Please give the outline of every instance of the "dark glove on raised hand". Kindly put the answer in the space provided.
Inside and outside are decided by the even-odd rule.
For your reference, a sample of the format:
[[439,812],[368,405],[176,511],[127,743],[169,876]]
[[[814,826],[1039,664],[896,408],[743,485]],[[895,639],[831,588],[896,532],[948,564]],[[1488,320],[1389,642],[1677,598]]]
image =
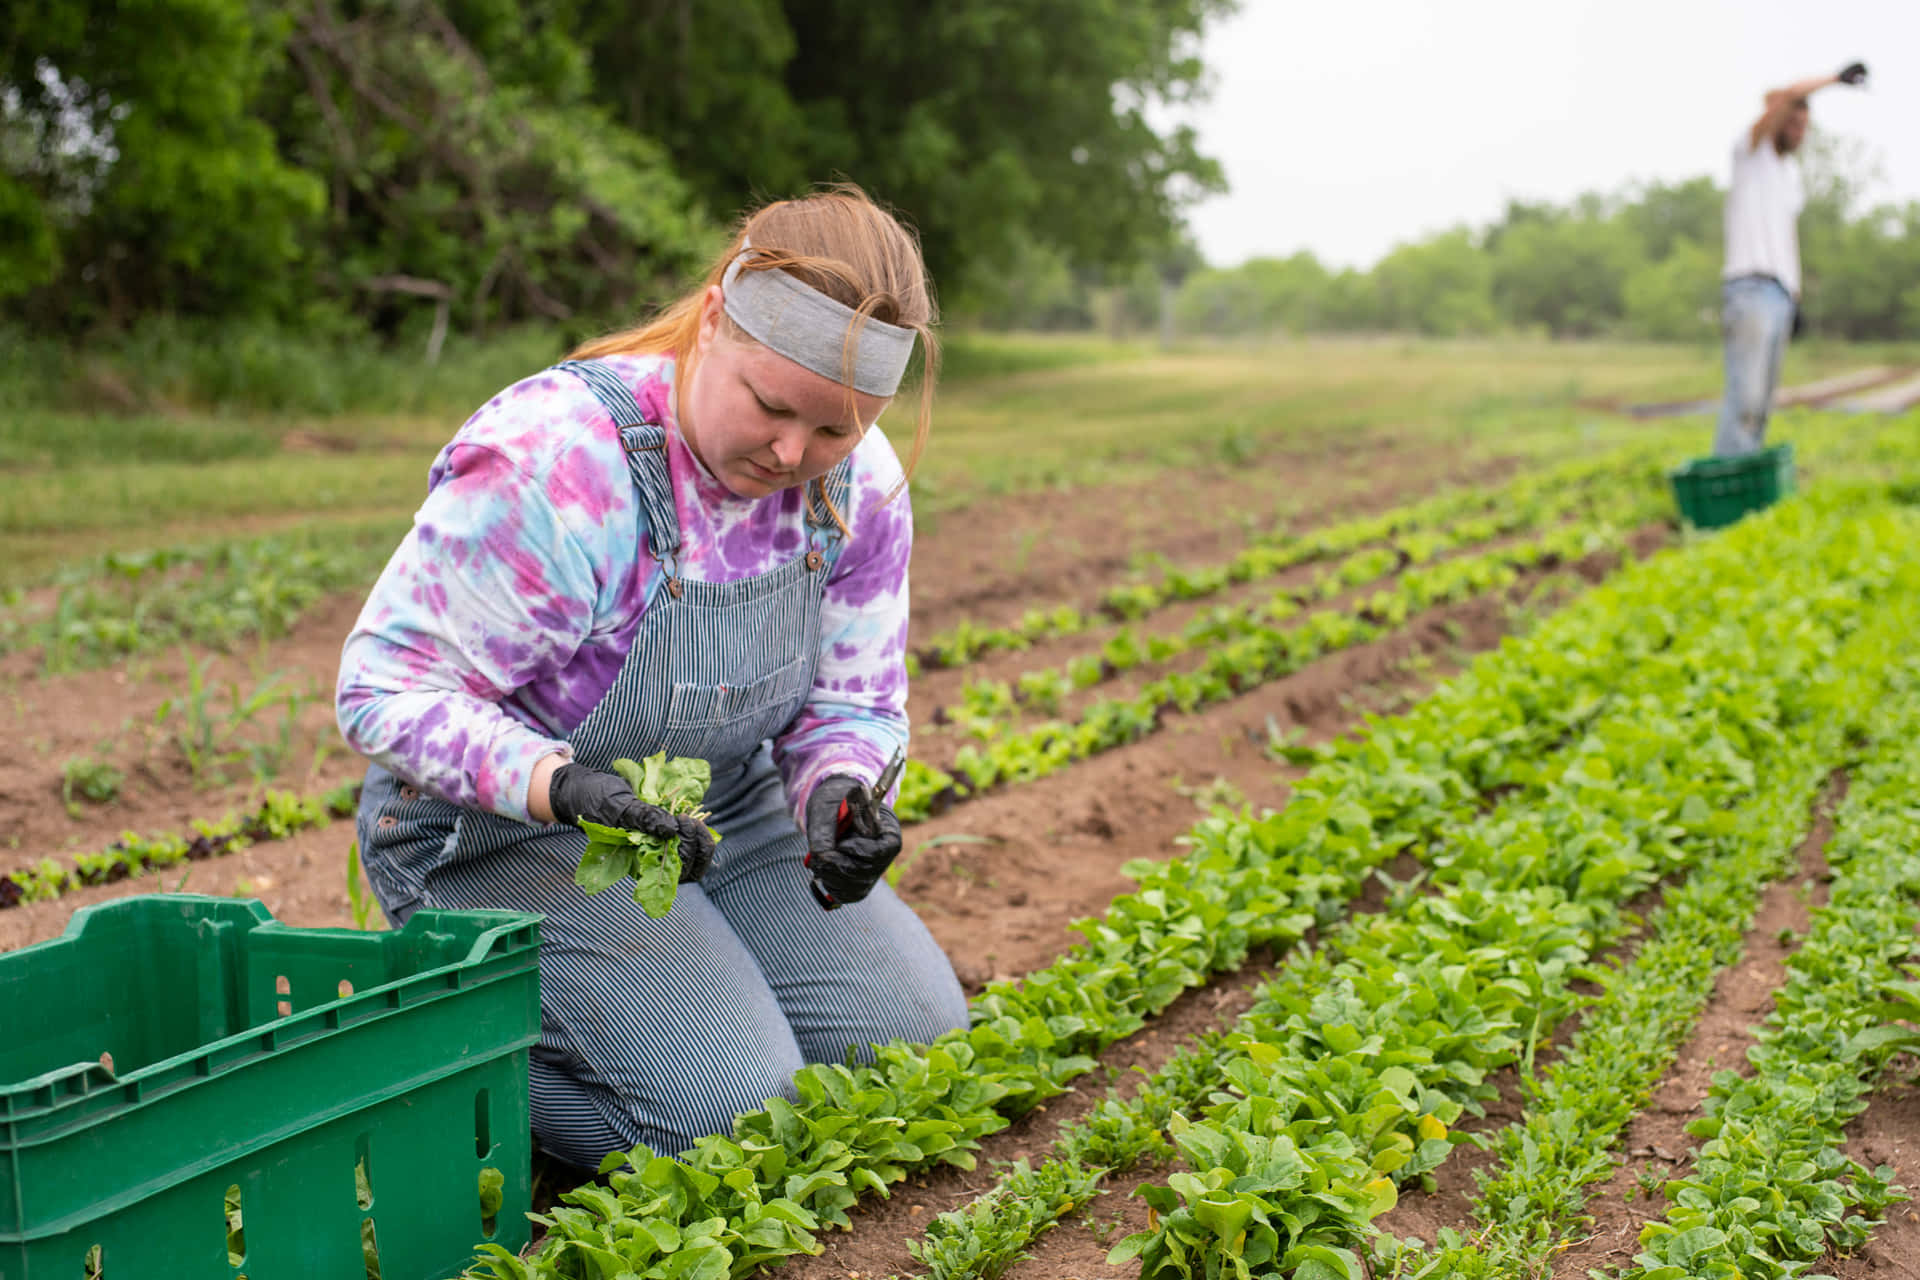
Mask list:
[[[863,900],[902,850],[902,832],[897,816],[882,802],[875,800],[869,808],[863,783],[845,775],[831,775],[817,785],[806,807],[806,833],[809,851],[804,864],[813,874],[816,894],[825,908]],[[842,832],[838,812],[843,800],[849,806],[848,823]]]
[[714,841],[705,824],[693,818],[673,815],[663,808],[641,801],[622,777],[577,763],[567,763],[554,771],[549,784],[549,804],[557,821],[572,825],[583,819],[607,826],[636,830],[659,838],[677,839],[681,865],[680,883],[696,882],[706,874],[713,857]]
[[1837,78],[1842,82],[1852,86],[1858,86],[1866,81],[1868,73],[1867,68],[1864,63],[1858,61],[1849,64],[1839,72]]

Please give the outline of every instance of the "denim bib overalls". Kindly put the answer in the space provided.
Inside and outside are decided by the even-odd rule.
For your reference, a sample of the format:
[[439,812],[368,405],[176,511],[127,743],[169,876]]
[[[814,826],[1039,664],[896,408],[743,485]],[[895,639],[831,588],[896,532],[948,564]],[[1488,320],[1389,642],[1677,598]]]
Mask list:
[[[363,866],[388,918],[399,924],[417,908],[516,908],[544,913],[541,961],[542,1038],[531,1054],[533,1127],[547,1150],[584,1167],[638,1144],[676,1154],[703,1134],[729,1131],[735,1114],[791,1092],[790,1076],[804,1062],[841,1061],[849,1048],[899,1038],[921,1043],[967,1021],[966,1003],[950,964],[916,916],[883,882],[862,902],[828,914],[814,904],[802,866],[805,850],[766,742],[792,721],[811,691],[819,651],[821,594],[839,550],[839,531],[825,514],[807,519],[801,553],[764,574],[731,583],[704,583],[682,578],[676,555],[680,542],[663,429],[642,419],[630,388],[597,362],[568,362],[558,367],[579,377],[614,417],[649,528],[649,598],[631,650],[601,702],[568,737],[576,761],[596,768],[660,752],[709,760],[711,824],[723,837],[704,882],[680,887],[673,912],[658,921],[644,915],[625,881],[589,898],[572,882],[585,834],[564,825],[530,825],[430,797],[376,765],[369,770],[357,821]],[[837,508],[845,509],[849,465],[843,462],[824,482]]]

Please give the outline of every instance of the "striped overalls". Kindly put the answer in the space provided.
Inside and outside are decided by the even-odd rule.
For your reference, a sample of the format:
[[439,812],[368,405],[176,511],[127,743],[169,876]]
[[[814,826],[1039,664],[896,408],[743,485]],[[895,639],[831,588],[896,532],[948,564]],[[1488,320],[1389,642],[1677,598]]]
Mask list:
[[[548,1151],[584,1167],[638,1144],[677,1154],[703,1134],[730,1131],[734,1115],[791,1092],[790,1075],[805,1062],[842,1061],[849,1048],[896,1039],[923,1042],[967,1021],[966,1001],[946,957],[911,910],[882,882],[865,901],[828,914],[814,904],[802,865],[805,852],[766,740],[789,724],[810,694],[818,655],[821,593],[838,549],[838,529],[808,520],[806,552],[760,576],[723,585],[682,580],[674,556],[680,540],[661,427],[644,423],[629,389],[591,362],[567,363],[614,416],[662,568],[624,664],[603,699],[568,738],[576,761],[597,768],[659,752],[711,762],[710,823],[722,836],[711,871],[700,885],[682,885],[670,915],[651,920],[633,901],[626,881],[589,898],[572,881],[586,836],[564,825],[529,825],[429,797],[378,766],[370,767],[357,820],[363,864],[388,918],[398,925],[417,908],[507,908],[543,912],[542,1037],[531,1056],[533,1128]],[[845,463],[827,477],[828,493],[844,506]]]

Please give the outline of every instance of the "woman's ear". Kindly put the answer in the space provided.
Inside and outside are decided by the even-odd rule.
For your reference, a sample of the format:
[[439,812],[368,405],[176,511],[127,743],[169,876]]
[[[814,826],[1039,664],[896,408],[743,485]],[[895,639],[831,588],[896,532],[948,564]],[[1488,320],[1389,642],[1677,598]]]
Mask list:
[[701,355],[707,354],[718,335],[724,318],[724,295],[719,285],[709,286],[703,297],[701,317],[696,339],[696,352]]

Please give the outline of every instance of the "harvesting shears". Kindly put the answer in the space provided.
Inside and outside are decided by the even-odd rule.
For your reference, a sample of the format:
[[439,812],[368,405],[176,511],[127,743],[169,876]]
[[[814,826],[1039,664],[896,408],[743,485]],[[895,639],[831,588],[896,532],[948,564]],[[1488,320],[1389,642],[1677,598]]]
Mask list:
[[[897,749],[878,779],[871,786],[862,784],[851,789],[839,802],[835,816],[835,839],[839,840],[854,834],[877,840],[883,835],[878,812],[886,796],[903,771],[905,760],[904,751]],[[842,904],[822,886],[817,876],[810,880],[809,887],[818,904],[825,910],[834,910]]]

